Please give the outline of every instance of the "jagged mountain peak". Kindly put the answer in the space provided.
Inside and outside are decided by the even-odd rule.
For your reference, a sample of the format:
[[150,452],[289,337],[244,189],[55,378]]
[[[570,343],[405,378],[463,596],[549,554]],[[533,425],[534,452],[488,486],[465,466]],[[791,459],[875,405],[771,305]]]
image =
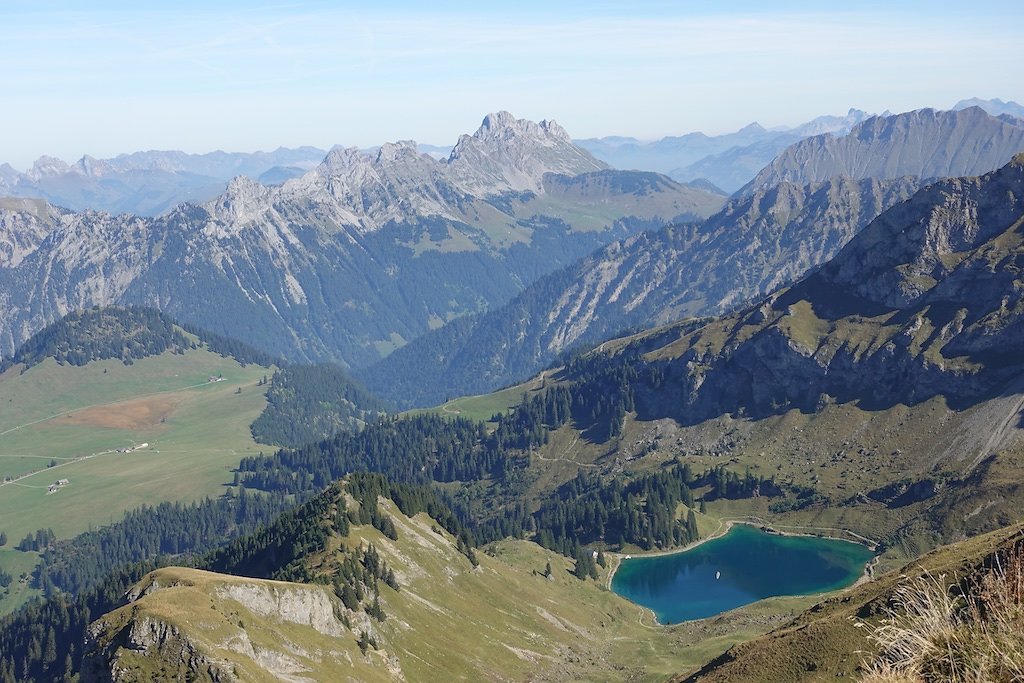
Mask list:
[[61,159],[53,156],[43,155],[34,162],[32,168],[25,174],[30,178],[34,180],[38,180],[44,177],[62,175],[70,170],[69,165]]
[[114,171],[110,163],[87,154],[81,157],[71,168],[72,171],[88,177],[100,177]]
[[742,128],[737,132],[741,134],[745,134],[762,133],[768,131],[761,124],[755,121]]
[[268,205],[273,190],[246,176],[240,175],[232,179],[222,195],[207,205],[212,214],[225,223],[240,226],[251,221],[262,212]]
[[368,162],[370,158],[357,147],[342,147],[338,146],[333,148],[328,152],[323,161],[318,168],[321,172],[326,172],[327,175],[334,171],[352,167]]
[[413,140],[400,140],[400,141],[384,143],[378,150],[375,160],[378,164],[383,163],[399,161],[412,158],[418,158],[423,155],[420,154],[417,143]]
[[608,168],[607,164],[600,162],[583,149],[575,145],[566,131],[554,121],[535,122],[517,118],[506,110],[486,115],[478,130],[472,135],[462,135],[447,159],[446,165],[457,183],[468,191],[486,194],[497,194],[508,191],[543,193],[543,175],[550,172],[568,175],[574,175]]
[[559,139],[566,142],[571,142],[569,134],[555,121],[543,120],[538,123],[527,119],[518,119],[510,112],[503,110],[485,115],[480,127],[471,137],[478,139],[500,137],[510,138],[519,135],[531,136],[542,139],[548,137]]

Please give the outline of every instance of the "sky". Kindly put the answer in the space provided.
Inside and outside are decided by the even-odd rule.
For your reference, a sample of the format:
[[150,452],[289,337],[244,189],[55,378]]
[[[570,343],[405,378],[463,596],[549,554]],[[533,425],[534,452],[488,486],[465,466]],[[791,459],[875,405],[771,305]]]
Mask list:
[[0,0],[0,122],[3,132],[0,158],[22,171],[44,153],[73,161],[87,153],[100,158],[143,149],[254,151],[282,146],[368,146],[401,139],[445,145],[476,129],[485,113],[505,109],[522,118],[558,120],[575,138],[626,135],[648,140],[697,130],[718,135],[757,121],[766,126],[794,125],[823,114],[841,114],[854,107],[874,113],[932,107],[945,108],[972,96],[1024,102],[1024,61],[1019,48],[1024,2],[800,2],[795,0],[715,2],[430,2],[209,2]]

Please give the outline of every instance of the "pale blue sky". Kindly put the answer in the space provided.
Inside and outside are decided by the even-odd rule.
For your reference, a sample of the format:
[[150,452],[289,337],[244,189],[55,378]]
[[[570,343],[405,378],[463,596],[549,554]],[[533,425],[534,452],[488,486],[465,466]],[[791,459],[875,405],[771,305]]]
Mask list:
[[399,138],[451,145],[459,133],[473,131],[485,113],[506,108],[521,117],[557,119],[575,138],[616,134],[650,138],[699,130],[714,134],[734,130],[756,119],[766,126],[795,124],[823,113],[844,113],[849,108],[902,111],[926,106],[945,107],[971,95],[1024,101],[1024,64],[1019,45],[1024,13],[1021,2],[681,2],[354,3],[332,2],[105,2],[0,0],[0,69],[3,94],[1,159],[22,170],[43,153],[73,160],[86,153],[101,157],[141,149],[252,151],[286,145],[370,145]]

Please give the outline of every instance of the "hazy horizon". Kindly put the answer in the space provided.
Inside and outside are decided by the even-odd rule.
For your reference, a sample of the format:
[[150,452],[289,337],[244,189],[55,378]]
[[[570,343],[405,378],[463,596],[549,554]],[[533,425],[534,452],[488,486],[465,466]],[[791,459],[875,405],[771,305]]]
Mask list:
[[105,1],[84,10],[68,0],[42,4],[15,0],[0,10],[0,64],[8,78],[4,119],[9,138],[0,159],[23,171],[44,154],[73,162],[85,154],[103,158],[140,150],[251,151],[308,145],[368,147],[404,138],[435,145],[453,145],[459,134],[474,131],[485,114],[504,109],[524,119],[555,119],[576,138],[622,135],[646,140],[698,131],[713,135],[734,131],[756,121],[767,128],[796,125],[820,115],[844,115],[851,107],[874,113],[948,107],[967,97],[1024,101],[1024,87],[1014,55],[1024,9],[1010,2],[979,2],[968,7],[916,2],[894,7],[875,1],[844,9],[792,1],[765,6],[751,1],[697,8],[662,2],[544,5],[536,2],[463,10],[458,3],[440,3],[427,11],[407,1],[374,8],[352,8],[322,1],[256,5],[234,1],[208,8],[198,2],[135,4]]

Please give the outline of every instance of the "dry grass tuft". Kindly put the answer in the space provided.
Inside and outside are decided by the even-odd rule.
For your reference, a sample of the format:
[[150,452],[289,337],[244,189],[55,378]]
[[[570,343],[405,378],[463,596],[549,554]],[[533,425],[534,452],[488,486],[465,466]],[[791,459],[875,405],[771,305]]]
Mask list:
[[1019,548],[1012,553],[994,556],[993,566],[966,581],[950,583],[942,576],[937,577],[927,574],[909,581],[897,590],[894,602],[887,610],[887,617],[868,637],[879,646],[879,657],[867,666],[867,671],[861,680],[866,683],[1024,683],[1024,550]]

